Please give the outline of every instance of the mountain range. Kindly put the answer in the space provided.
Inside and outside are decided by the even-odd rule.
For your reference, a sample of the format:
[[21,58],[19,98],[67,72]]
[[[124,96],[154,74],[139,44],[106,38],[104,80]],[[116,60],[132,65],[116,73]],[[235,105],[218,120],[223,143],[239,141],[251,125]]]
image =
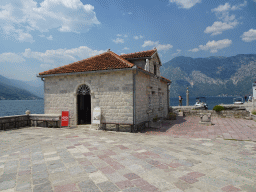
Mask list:
[[0,75],[0,100],[29,100],[42,99],[44,96],[43,81],[42,83],[40,79],[38,79],[34,81],[23,81],[12,79],[10,79]]
[[220,56],[218,57],[196,58],[186,57],[182,56],[176,57],[169,61],[163,64],[160,70],[162,76],[167,78],[172,81],[170,88],[170,97],[177,97],[180,95],[184,97],[186,96],[186,89],[188,86],[190,95],[195,97],[200,96],[237,96],[252,95],[252,83],[256,81],[256,54],[237,54],[239,55],[228,57],[224,57]]
[[[167,78],[172,81],[170,88],[170,97],[186,96],[186,89],[189,88],[189,93],[191,97],[204,96],[237,96],[252,95],[252,83],[256,81],[256,54],[239,54],[235,56],[227,57],[218,56],[203,58],[194,58],[181,56],[173,58],[173,59],[163,64],[160,70],[162,76]],[[44,97],[44,93],[43,82],[38,78],[34,81],[23,81],[10,79],[0,75],[0,100],[5,99],[40,99]]]

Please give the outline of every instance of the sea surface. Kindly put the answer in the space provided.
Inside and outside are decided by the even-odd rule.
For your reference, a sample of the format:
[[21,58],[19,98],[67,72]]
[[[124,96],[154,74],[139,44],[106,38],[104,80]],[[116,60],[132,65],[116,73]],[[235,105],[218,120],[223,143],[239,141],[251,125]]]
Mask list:
[[[212,110],[215,105],[224,104],[233,104],[233,99],[236,97],[204,97],[206,98],[206,102],[208,106],[208,109],[211,110]],[[178,97],[176,98],[170,98],[170,106],[177,106],[179,105],[179,101]],[[189,104],[190,106],[195,105],[196,101],[196,97],[189,97]],[[186,104],[186,98],[183,97],[182,104],[184,107]]]
[[[33,114],[43,114],[44,112],[44,100],[0,100],[0,117],[4,116],[21,115],[25,114],[25,110],[30,110],[32,115]],[[208,109],[212,110],[214,106],[222,103],[225,104],[232,104],[233,102],[233,98],[235,97],[206,97],[206,102],[208,105]],[[176,98],[170,98],[170,106],[178,106],[179,104],[178,97]],[[190,97],[189,100],[189,105],[194,105],[196,101],[196,97]],[[186,98],[183,98],[183,100],[182,104],[186,106]]]
[[21,115],[25,115],[25,111],[28,110],[30,110],[31,114],[43,114],[44,112],[44,100],[0,100],[0,117],[3,116]]

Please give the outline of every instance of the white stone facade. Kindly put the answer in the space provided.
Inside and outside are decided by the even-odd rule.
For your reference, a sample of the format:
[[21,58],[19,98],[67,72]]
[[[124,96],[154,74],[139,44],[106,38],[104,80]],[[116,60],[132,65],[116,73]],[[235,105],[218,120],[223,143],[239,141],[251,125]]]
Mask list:
[[[169,105],[169,90],[168,88],[170,81],[161,77],[160,72],[161,62],[156,51],[152,56],[146,57],[127,59],[131,64],[135,64],[131,68],[127,68],[104,70],[56,74],[44,75],[41,76],[44,80],[45,99],[44,110],[46,114],[55,114],[60,115],[62,111],[69,111],[70,126],[74,126],[78,125],[78,118],[85,117],[83,113],[79,113],[78,104],[81,99],[78,100],[77,95],[78,88],[82,85],[88,86],[90,90],[89,92],[90,96],[86,96],[89,100],[83,100],[86,104],[90,103],[89,105],[91,109],[91,122],[93,122],[93,111],[95,107],[100,107],[101,111],[101,124],[115,124],[138,125],[138,124],[150,121],[155,117],[167,117]],[[87,108],[86,116],[90,110]],[[82,107],[84,104],[80,104]]]
[[118,123],[133,124],[133,76],[131,70],[127,71],[122,71],[102,73],[95,73],[80,75],[73,75],[57,76],[49,77],[45,78],[45,104],[44,102],[45,110],[44,108],[46,114],[61,114],[61,111],[69,111],[70,115],[70,125],[77,125],[77,90],[79,86],[85,84],[90,87],[91,95],[91,112],[97,106],[101,107],[102,114],[101,121],[110,123]]
[[[101,73],[91,73],[80,75],[74,75],[52,76],[45,78],[45,98],[44,109],[46,114],[61,114],[61,111],[69,111],[70,115],[70,125],[73,126],[77,125],[77,90],[79,86],[84,84],[90,87],[91,95],[91,114],[93,113],[93,109],[98,106],[101,108],[102,113],[101,122],[110,123],[133,124],[133,114],[134,116],[133,105],[134,94],[133,89],[133,76],[136,72],[136,70],[126,70],[122,71]],[[167,83],[154,76],[149,75],[139,71],[135,77],[135,83],[136,115],[136,124],[146,121],[150,121],[154,116],[162,117],[166,117],[168,111],[167,96]],[[149,105],[149,94],[152,98],[151,107]],[[162,97],[162,106],[160,103],[160,97]]]
[[139,72],[137,76],[136,77],[136,124],[147,121],[151,121],[154,117],[158,116],[159,117],[166,117],[168,113],[168,96],[167,89],[168,91],[167,83],[162,81],[158,77],[145,74],[143,72]]

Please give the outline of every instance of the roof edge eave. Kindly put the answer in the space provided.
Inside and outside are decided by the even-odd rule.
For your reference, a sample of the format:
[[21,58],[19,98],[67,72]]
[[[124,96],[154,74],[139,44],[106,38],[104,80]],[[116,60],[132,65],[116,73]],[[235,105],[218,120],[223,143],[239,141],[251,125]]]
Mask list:
[[131,70],[135,70],[137,69],[132,67],[130,68],[115,69],[107,70],[103,70],[89,71],[77,72],[65,73],[49,74],[41,74],[43,75],[38,74],[37,77],[40,78],[48,77],[53,76],[58,76],[73,75],[83,74],[92,73],[103,73],[115,71],[122,71]]
[[151,59],[153,57],[149,56],[151,57],[145,57],[131,58],[125,58],[123,59],[130,60],[140,60],[147,59]]

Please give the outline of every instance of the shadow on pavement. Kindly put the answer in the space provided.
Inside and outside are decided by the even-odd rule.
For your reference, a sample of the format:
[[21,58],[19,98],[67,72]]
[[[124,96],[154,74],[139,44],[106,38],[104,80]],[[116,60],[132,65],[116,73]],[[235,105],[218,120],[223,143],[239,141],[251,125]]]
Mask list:
[[149,128],[145,128],[144,130],[139,131],[140,133],[155,132],[157,133],[162,132],[167,132],[171,130],[174,125],[177,125],[185,123],[187,120],[183,117],[177,116],[177,119],[175,120],[163,120],[159,122],[155,123],[151,123]]

